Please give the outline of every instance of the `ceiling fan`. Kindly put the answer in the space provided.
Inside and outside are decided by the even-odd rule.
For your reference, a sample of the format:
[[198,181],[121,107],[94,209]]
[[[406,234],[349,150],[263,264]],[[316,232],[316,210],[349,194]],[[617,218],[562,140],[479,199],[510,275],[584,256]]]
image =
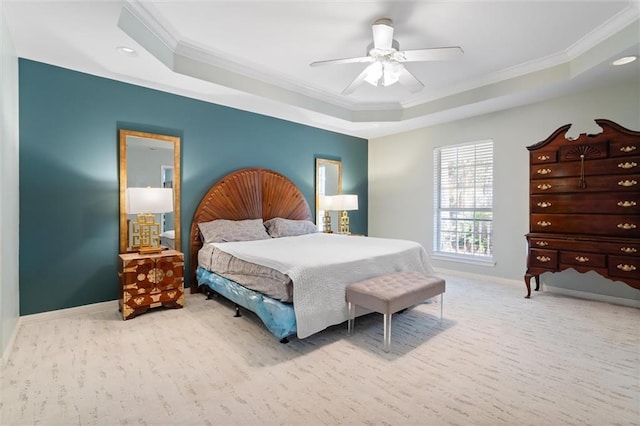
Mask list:
[[379,18],[372,25],[373,43],[369,45],[367,56],[341,59],[327,60],[312,62],[309,66],[318,66],[335,64],[358,63],[370,63],[341,93],[345,95],[351,94],[357,87],[365,81],[375,86],[389,86],[398,82],[413,93],[420,91],[425,86],[417,78],[404,67],[403,62],[432,61],[451,60],[461,56],[464,52],[460,46],[409,50],[399,51],[399,43],[393,39],[394,28],[392,20],[388,18]]

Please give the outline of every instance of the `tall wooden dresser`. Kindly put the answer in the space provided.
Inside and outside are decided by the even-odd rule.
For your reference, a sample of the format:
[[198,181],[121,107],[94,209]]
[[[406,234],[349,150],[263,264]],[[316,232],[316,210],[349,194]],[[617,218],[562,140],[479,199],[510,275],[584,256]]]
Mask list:
[[565,135],[571,124],[560,127],[547,139],[529,147],[530,155],[530,229],[526,237],[528,244],[527,270],[525,276],[527,291],[526,299],[531,297],[531,277],[535,278],[537,292],[540,286],[539,275],[545,272],[555,272],[571,268],[581,272],[594,271],[611,280],[623,282],[640,290],[640,132],[629,130],[609,120],[597,119],[596,123],[604,130],[596,135],[581,134],[577,139],[566,139]]

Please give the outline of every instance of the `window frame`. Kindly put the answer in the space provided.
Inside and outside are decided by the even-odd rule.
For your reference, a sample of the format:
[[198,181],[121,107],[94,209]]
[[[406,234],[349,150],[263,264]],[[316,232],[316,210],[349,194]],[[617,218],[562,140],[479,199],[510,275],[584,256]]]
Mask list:
[[[495,265],[494,258],[494,186],[495,182],[494,141],[489,139],[435,147],[433,153],[434,175],[434,211],[433,258],[471,263]],[[472,206],[455,207],[443,206],[443,153],[445,157],[456,161],[453,167],[455,174],[449,175],[447,181],[455,184],[449,187],[449,194],[455,196],[455,200],[464,199],[463,203],[468,203],[472,199]],[[461,180],[458,171],[473,168],[473,182]],[[443,240],[447,237],[457,249],[449,251],[443,250]],[[443,216],[450,217],[450,226],[445,230],[443,224]],[[470,230],[461,231],[460,225],[467,225],[471,223]],[[474,159],[472,163],[461,164],[465,157]],[[465,234],[463,241],[464,250],[460,251],[461,234]],[[486,248],[489,254],[482,254],[481,246]],[[472,191],[472,194],[465,194],[465,188]],[[478,182],[479,173],[484,182]],[[482,217],[489,215],[489,220]],[[471,239],[465,238],[471,234]]]

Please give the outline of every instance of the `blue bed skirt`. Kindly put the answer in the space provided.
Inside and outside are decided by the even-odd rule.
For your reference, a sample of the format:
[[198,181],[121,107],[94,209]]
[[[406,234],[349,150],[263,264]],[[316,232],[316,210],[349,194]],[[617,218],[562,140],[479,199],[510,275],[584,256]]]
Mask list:
[[257,314],[271,333],[280,339],[290,336],[296,333],[296,320],[293,305],[281,302],[249,289],[203,268],[199,266],[196,271],[196,277],[199,285],[205,285],[217,293],[239,305]]

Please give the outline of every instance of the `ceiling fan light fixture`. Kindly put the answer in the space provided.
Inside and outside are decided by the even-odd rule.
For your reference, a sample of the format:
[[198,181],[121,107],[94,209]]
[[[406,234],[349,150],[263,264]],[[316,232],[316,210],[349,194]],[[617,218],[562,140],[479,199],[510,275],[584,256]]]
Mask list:
[[460,46],[447,47],[427,48],[400,51],[399,43],[393,38],[394,28],[390,18],[382,18],[375,21],[372,26],[373,41],[367,48],[367,56],[318,61],[312,62],[309,66],[314,66],[334,64],[363,63],[370,63],[367,67],[359,73],[355,79],[342,91],[342,95],[349,95],[364,82],[377,87],[386,87],[398,83],[407,89],[412,93],[416,93],[423,89],[424,85],[407,69],[403,66],[404,62],[438,61],[455,59],[464,53]]
[[370,84],[374,86],[378,86],[380,80],[383,76],[383,67],[380,62],[376,61],[367,68],[367,74],[364,80]]
[[399,81],[399,69],[401,65],[395,62],[389,62],[383,66],[383,76],[382,85],[385,87],[390,86],[394,84]]

